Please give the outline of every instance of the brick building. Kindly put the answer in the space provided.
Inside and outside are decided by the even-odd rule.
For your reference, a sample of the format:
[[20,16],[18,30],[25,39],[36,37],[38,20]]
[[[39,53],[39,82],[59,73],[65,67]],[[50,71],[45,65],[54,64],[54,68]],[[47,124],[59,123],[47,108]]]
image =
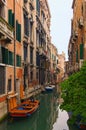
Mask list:
[[84,0],[73,0],[72,8],[73,10],[73,19],[71,21],[71,34],[68,48],[69,62],[69,70],[70,74],[76,71],[81,67],[84,60],[86,60],[86,1]]

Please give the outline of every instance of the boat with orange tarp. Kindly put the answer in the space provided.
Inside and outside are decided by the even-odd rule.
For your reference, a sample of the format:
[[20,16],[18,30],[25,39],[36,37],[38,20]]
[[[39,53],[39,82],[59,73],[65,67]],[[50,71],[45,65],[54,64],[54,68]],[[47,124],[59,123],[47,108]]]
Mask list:
[[34,113],[38,108],[39,106],[39,101],[37,100],[32,101],[30,100],[25,101],[22,103],[18,105],[17,104],[17,100],[15,96],[11,96],[11,98],[9,98],[8,103],[9,108],[8,106],[9,110],[9,113],[11,117],[27,117]]

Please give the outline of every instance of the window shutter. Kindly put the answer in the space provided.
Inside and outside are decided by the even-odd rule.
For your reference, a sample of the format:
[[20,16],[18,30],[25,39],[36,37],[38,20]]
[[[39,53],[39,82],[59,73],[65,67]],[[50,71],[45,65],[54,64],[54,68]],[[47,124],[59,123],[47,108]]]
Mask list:
[[18,40],[18,21],[16,19],[16,40]]
[[76,52],[76,62],[78,62],[78,49]]
[[12,25],[14,28],[14,13],[12,13]]
[[2,47],[2,63],[5,63],[5,49],[6,48]]
[[29,36],[29,20],[30,19],[26,18],[26,35]]
[[8,49],[5,49],[3,46],[2,49],[2,63],[7,64],[8,64]]
[[8,55],[9,57],[8,53],[8,49],[5,49],[5,63],[8,64]]
[[17,39],[20,43],[21,41],[21,24],[18,23],[18,21],[16,21],[16,41]]
[[12,27],[12,10],[8,10],[8,22]]
[[84,44],[80,44],[80,59],[83,59],[84,55]]
[[10,50],[9,53],[9,65],[13,65],[13,54]]
[[3,94],[5,94],[5,67],[1,66],[0,67],[0,95]]
[[21,42],[21,24],[18,24],[18,41]]
[[20,67],[21,65],[21,56],[17,55],[16,56],[16,65]]

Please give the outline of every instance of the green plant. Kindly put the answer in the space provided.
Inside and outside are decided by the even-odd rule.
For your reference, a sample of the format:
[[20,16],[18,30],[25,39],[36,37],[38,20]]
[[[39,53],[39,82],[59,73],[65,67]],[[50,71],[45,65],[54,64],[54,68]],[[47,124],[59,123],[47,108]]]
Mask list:
[[81,115],[83,123],[84,122],[86,122],[86,61],[85,61],[82,67],[79,72],[75,73],[68,78],[68,79],[61,83],[62,95],[63,100],[64,98],[64,102],[60,107],[60,108],[65,110],[68,111],[72,111],[73,113],[71,120],[74,121],[76,120],[77,115]]

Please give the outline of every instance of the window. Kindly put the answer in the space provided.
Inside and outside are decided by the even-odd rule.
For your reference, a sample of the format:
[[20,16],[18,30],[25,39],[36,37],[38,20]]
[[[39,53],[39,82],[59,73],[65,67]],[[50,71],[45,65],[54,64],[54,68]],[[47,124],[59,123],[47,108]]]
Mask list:
[[12,91],[11,90],[12,83],[12,79],[8,79],[8,92]]
[[78,49],[76,52],[76,62],[78,62]]
[[1,66],[0,67],[0,74],[1,72],[0,77],[0,95],[5,94],[5,67]]
[[33,79],[33,71],[31,69],[30,76],[30,81],[34,80]]
[[2,63],[7,64],[8,64],[8,49],[7,49],[3,47],[1,48],[2,52]]
[[33,41],[33,24],[34,23],[30,22],[30,40]]
[[24,13],[24,34],[27,36],[29,36],[29,22],[28,15]]
[[39,68],[40,64],[40,56],[38,52],[36,52],[36,66],[38,66]]
[[36,29],[36,44],[38,48],[39,46],[39,33]]
[[12,26],[14,27],[14,13],[12,13],[12,10],[8,10],[8,23]]
[[80,59],[83,59],[84,57],[84,44],[80,44]]
[[33,64],[33,49],[34,48],[30,47],[30,64]]
[[14,61],[13,58],[14,60],[13,56],[13,52],[12,52],[7,49],[3,47],[1,47],[1,51],[0,58],[1,63],[11,65],[13,65]]
[[38,0],[36,0],[36,9],[38,13],[39,16],[40,14],[40,1]]
[[21,41],[21,23],[20,25],[16,19],[16,38],[20,43]]
[[4,4],[1,4],[0,7],[0,16],[3,18],[5,18],[5,8]]
[[21,56],[17,55],[16,56],[16,65],[19,67],[21,67]]
[[27,59],[28,53],[28,46],[25,42],[23,46],[24,50],[24,61],[28,60]]
[[9,65],[13,65],[14,61],[13,63],[13,54],[10,50],[9,53]]

